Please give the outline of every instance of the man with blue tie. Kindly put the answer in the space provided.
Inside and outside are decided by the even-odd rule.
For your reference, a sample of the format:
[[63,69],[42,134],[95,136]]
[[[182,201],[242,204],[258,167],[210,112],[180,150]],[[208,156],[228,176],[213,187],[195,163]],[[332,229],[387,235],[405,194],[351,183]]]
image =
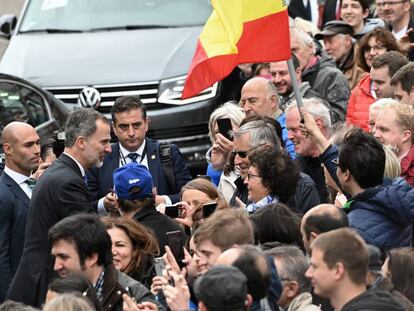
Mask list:
[[168,180],[166,166],[162,164],[162,154],[160,142],[145,137],[150,123],[146,113],[146,109],[139,97],[131,96],[126,96],[117,98],[111,110],[114,131],[119,141],[112,146],[112,152],[106,155],[103,164],[101,168],[92,168],[88,173],[88,186],[92,199],[97,203],[99,213],[114,212],[117,208],[117,203],[112,191],[113,187],[112,173],[118,168],[126,164],[133,162],[139,163],[147,167],[152,176],[154,185],[157,193],[156,198],[156,204],[164,203],[169,204],[178,202],[180,198],[180,191],[182,186],[192,179],[189,170],[185,164],[181,154],[176,145],[170,145],[170,155],[169,164],[171,169],[170,172],[173,177],[173,184]]
[[6,163],[4,171],[0,178],[0,302],[4,301],[10,283],[16,271],[22,255],[26,221],[27,216],[30,204],[30,200],[35,180],[31,177],[31,173],[38,169],[40,157],[39,137],[34,128],[30,125],[20,122],[12,122],[5,127],[2,133],[2,140],[6,159]]

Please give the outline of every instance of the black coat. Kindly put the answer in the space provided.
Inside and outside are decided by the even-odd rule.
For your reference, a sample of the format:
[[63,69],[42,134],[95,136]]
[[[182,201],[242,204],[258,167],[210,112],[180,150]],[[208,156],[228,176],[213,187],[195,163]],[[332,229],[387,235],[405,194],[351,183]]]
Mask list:
[[178,223],[174,220],[165,215],[160,213],[155,208],[148,207],[144,207],[133,216],[133,219],[150,229],[154,234],[158,241],[160,251],[160,255],[165,254],[165,246],[168,245],[168,241],[167,232],[175,231],[179,231],[183,234],[181,235],[182,245],[180,246],[184,246],[186,236]]
[[74,214],[83,213],[96,213],[90,200],[88,190],[82,178],[81,172],[75,161],[65,154],[62,154],[44,173],[39,180],[36,186],[33,194],[27,221],[23,255],[15,277],[9,289],[8,298],[26,304],[38,307],[44,302],[48,284],[53,271],[53,261],[51,255],[51,247],[48,241],[48,231],[55,224],[66,217]]
[[3,173],[0,177],[0,302],[4,301],[11,281],[16,272],[22,255],[24,238],[27,214],[29,210],[30,200],[26,193],[21,188],[7,173]]

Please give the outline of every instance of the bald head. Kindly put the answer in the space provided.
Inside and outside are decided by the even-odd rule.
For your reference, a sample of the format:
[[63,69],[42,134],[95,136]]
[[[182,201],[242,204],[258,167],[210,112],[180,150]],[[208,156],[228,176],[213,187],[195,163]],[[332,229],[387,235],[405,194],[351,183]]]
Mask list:
[[231,248],[221,253],[216,262],[216,265],[220,265],[231,266],[238,258],[240,254],[240,248],[236,247],[235,248]]
[[5,126],[2,132],[1,139],[2,144],[9,143],[13,143],[17,141],[23,137],[23,136],[29,132],[36,132],[34,128],[31,125],[21,122],[14,121]]
[[6,167],[18,173],[28,176],[30,175],[32,171],[36,170],[39,164],[40,158],[40,154],[39,137],[35,130],[32,126],[22,122],[11,122],[4,128],[1,136],[1,140],[3,144],[3,147],[6,158]]
[[278,108],[277,90],[272,81],[262,77],[254,77],[246,82],[241,90],[241,94],[240,105],[244,110],[247,115],[256,115],[272,117],[275,113]]
[[348,226],[348,219],[346,213],[342,209],[335,206],[331,204],[320,204],[309,210],[303,217],[301,223],[301,229],[302,237],[305,248],[308,253],[310,252],[310,244],[319,234],[340,228]]

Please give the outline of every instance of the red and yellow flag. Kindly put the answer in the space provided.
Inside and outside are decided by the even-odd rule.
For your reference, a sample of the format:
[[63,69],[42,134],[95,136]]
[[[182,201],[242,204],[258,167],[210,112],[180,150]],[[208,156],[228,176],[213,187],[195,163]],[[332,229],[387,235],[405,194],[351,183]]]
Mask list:
[[196,51],[186,80],[182,98],[192,97],[216,82],[226,77],[239,64],[286,60],[290,58],[290,47],[289,28],[287,7],[284,0],[211,0],[214,10],[206,23],[198,41]]

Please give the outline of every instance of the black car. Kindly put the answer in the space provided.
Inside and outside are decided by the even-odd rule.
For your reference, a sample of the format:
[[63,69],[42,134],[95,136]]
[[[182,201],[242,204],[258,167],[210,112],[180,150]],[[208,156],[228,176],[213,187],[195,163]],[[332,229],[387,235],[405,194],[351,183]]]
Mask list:
[[0,73],[0,115],[1,129],[9,123],[13,121],[22,121],[35,127],[40,137],[45,136],[52,136],[54,131],[64,129],[65,122],[68,114],[70,111],[61,100],[57,99],[50,93],[38,87],[27,81],[11,75]]

